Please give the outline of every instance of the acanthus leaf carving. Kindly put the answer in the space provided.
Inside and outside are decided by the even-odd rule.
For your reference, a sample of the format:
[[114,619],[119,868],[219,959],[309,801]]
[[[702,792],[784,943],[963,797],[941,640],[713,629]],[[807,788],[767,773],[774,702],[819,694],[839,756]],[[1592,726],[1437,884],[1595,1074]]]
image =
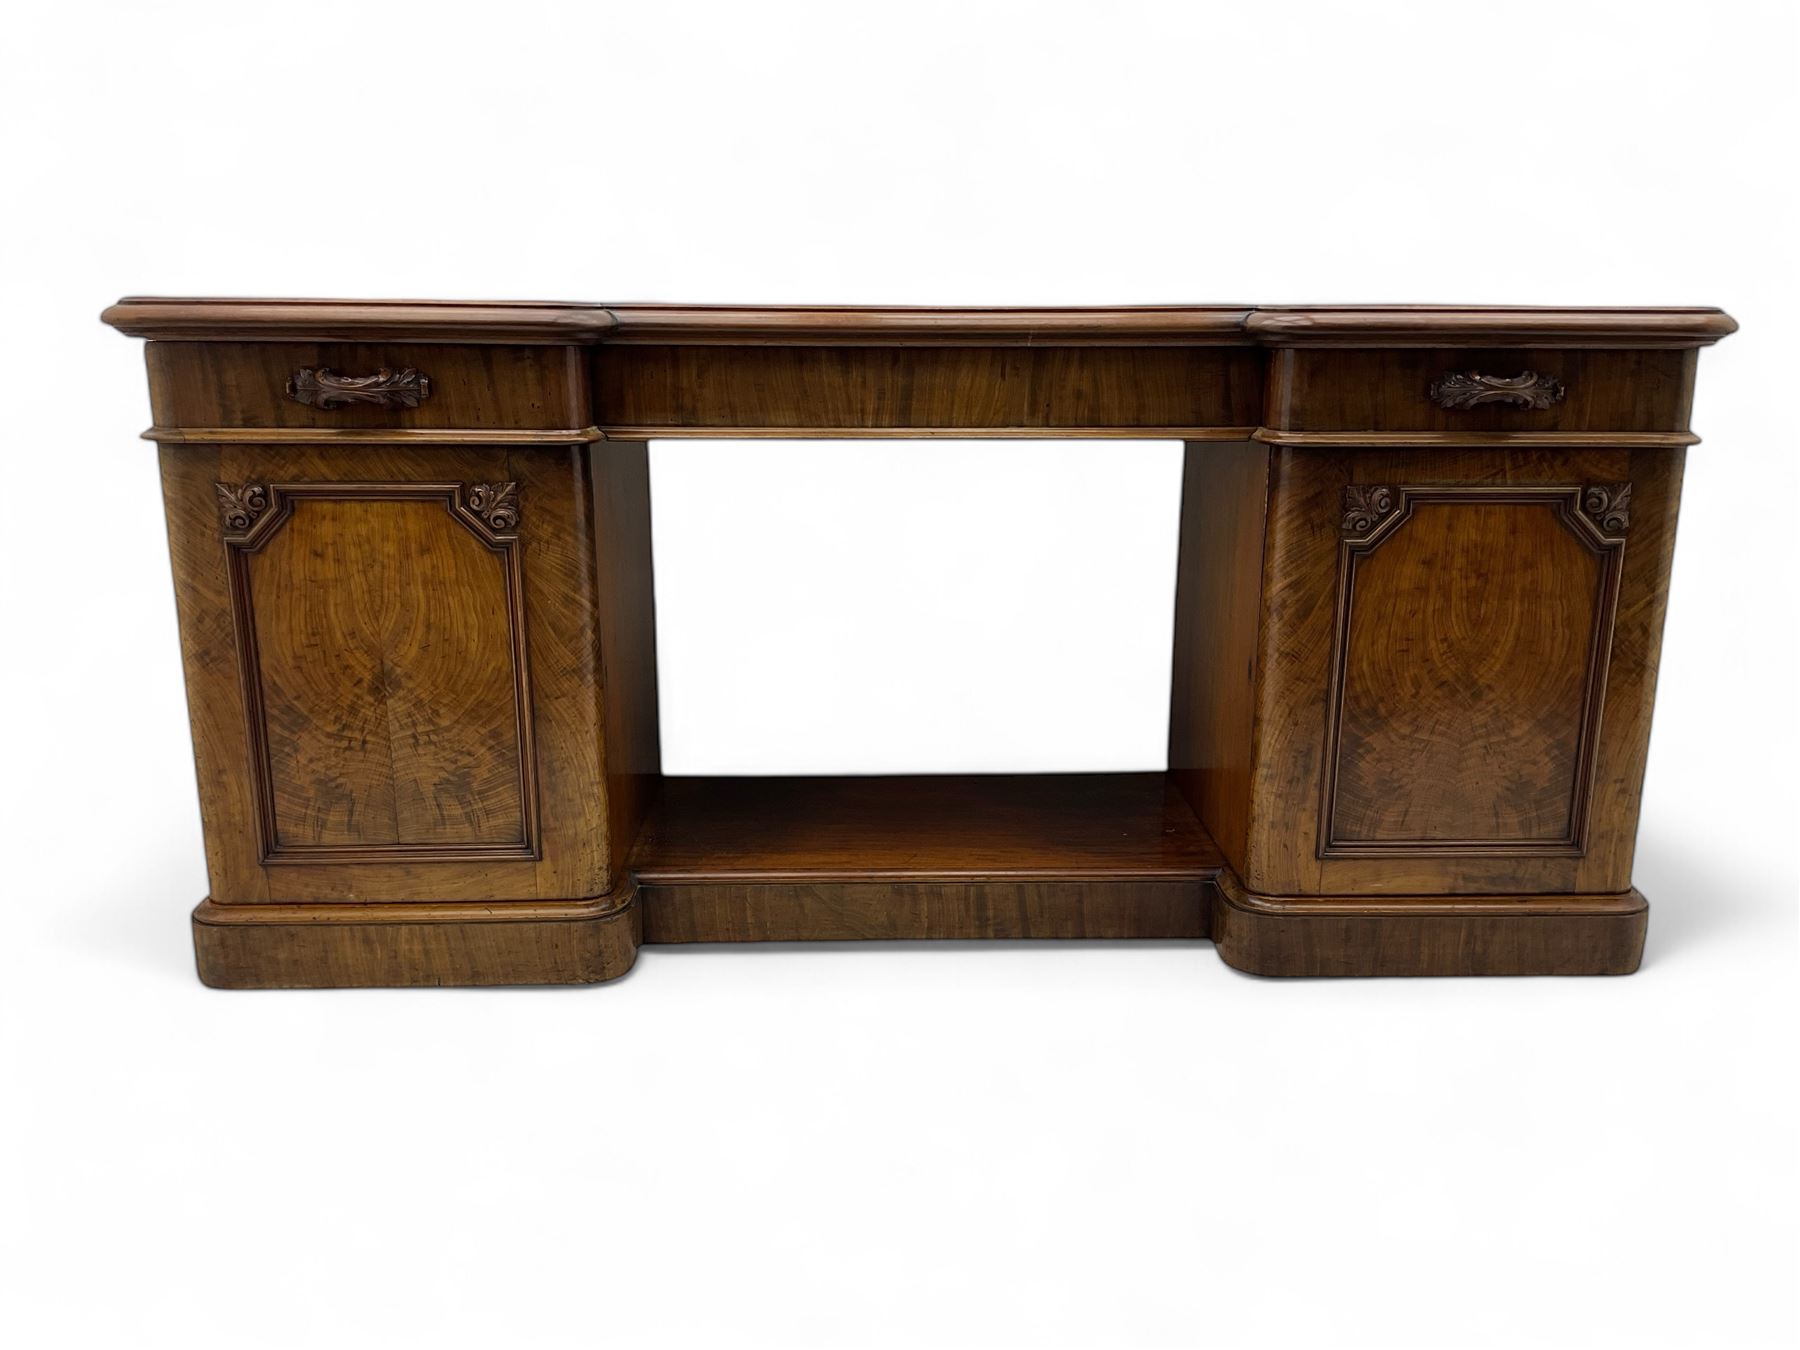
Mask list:
[[271,503],[268,492],[264,485],[252,483],[246,484],[216,482],[215,486],[222,523],[228,535],[243,535],[249,532]]
[[302,367],[286,382],[286,395],[299,403],[323,410],[329,410],[351,404],[367,404],[390,409],[417,408],[431,393],[431,380],[415,368],[393,369],[384,366],[371,375],[356,376],[342,375],[326,367]]
[[1397,501],[1391,486],[1354,484],[1344,487],[1342,499],[1343,513],[1341,524],[1342,533],[1346,538],[1358,539],[1366,537],[1396,509]]
[[1632,487],[1630,482],[1610,484],[1590,484],[1585,487],[1582,494],[1582,511],[1608,536],[1624,535],[1629,530]]
[[517,482],[513,481],[498,483],[481,483],[466,485],[465,500],[469,510],[497,535],[507,535],[516,531],[519,521]]
[[1533,410],[1544,410],[1561,401],[1566,390],[1559,379],[1528,370],[1514,377],[1491,376],[1474,371],[1445,373],[1432,382],[1429,391],[1430,400],[1442,409],[1463,410],[1491,403],[1512,405]]

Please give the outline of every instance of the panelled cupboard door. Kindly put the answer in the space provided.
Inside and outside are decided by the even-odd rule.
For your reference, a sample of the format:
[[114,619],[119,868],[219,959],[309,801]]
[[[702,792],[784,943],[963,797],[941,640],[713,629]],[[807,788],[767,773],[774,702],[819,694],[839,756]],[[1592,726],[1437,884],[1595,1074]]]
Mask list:
[[1247,886],[1274,895],[1620,893],[1628,889],[1684,450],[1586,448],[1277,450],[1272,467]]
[[161,454],[214,902],[575,899],[611,889],[603,750],[596,556],[587,447],[171,444]]

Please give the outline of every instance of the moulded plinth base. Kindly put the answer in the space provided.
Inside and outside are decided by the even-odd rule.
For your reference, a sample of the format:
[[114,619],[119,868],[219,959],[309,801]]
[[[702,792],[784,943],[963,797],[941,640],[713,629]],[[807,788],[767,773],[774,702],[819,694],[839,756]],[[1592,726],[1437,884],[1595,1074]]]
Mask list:
[[1186,883],[1079,879],[899,885],[889,882],[696,883],[640,889],[634,880],[607,897],[572,902],[218,905],[206,900],[193,914],[197,964],[202,982],[221,989],[598,983],[630,970],[641,942],[682,943],[981,939],[1189,939],[1210,936],[1226,964],[1249,974],[1292,977],[1628,974],[1638,969],[1649,907],[1636,890],[1620,895],[1275,898],[1248,893],[1228,870]]
[[607,896],[562,902],[355,904],[200,904],[192,914],[197,967],[202,983],[219,988],[284,988],[581,984],[615,979],[632,968],[640,941],[641,921],[635,882],[627,882]]
[[1266,976],[1316,976],[1612,975],[1633,973],[1640,964],[1647,926],[1648,903],[1636,889],[1617,895],[1574,895],[1278,898],[1252,894],[1227,870],[1215,886],[1210,928],[1221,958],[1238,970]]

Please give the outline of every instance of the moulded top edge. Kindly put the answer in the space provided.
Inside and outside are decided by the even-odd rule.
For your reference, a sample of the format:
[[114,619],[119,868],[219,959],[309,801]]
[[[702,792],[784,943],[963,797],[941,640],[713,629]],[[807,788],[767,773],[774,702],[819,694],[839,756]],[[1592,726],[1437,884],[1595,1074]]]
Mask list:
[[224,341],[403,341],[566,344],[600,341],[618,322],[604,307],[550,302],[133,297],[125,297],[103,312],[100,320],[131,336],[157,340]]
[[105,311],[101,320],[132,336],[163,340],[232,341],[387,341],[582,344],[601,343],[789,345],[1448,345],[1699,346],[1735,332],[1737,324],[1720,310],[1707,308],[1566,308],[1399,306],[900,307],[601,304],[512,301],[364,300],[127,297]]
[[1596,307],[1580,308],[1473,306],[1318,306],[1314,307],[1261,307],[1248,318],[1245,329],[1262,345],[1474,345],[1689,346],[1709,345],[1737,330],[1738,324],[1720,309],[1705,307]]

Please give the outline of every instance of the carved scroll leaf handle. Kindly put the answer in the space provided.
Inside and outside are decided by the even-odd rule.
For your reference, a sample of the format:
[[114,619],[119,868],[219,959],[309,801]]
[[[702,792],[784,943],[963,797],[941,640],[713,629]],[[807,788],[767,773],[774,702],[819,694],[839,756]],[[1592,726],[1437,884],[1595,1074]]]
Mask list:
[[431,393],[430,378],[413,367],[398,369],[383,367],[369,375],[343,375],[327,367],[301,367],[289,378],[285,387],[286,396],[304,405],[327,410],[358,404],[393,409],[417,408]]
[[1432,382],[1429,391],[1430,400],[1440,408],[1455,410],[1469,409],[1488,404],[1510,405],[1535,410],[1546,410],[1563,399],[1566,390],[1558,378],[1527,370],[1515,376],[1506,377],[1490,375],[1475,371],[1445,373]]

